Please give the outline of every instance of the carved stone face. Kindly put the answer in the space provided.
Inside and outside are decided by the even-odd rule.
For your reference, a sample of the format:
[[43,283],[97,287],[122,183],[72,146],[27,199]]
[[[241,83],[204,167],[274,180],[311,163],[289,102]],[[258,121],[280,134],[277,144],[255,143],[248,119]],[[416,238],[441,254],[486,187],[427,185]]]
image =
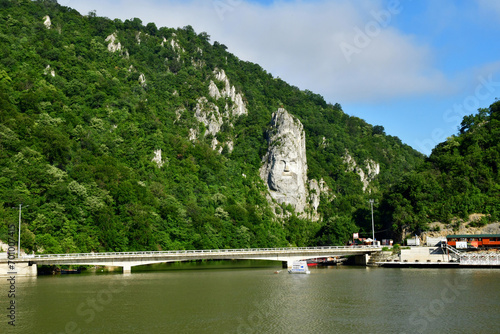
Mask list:
[[302,161],[301,163],[297,149],[297,138],[285,138],[281,138],[282,145],[278,148],[275,149],[271,155],[269,178],[268,183],[271,190],[288,194],[295,195],[300,191],[303,173],[302,168]]
[[270,191],[270,195],[279,203],[284,203],[292,205],[300,212],[304,209],[306,197],[306,192],[305,183],[307,180],[307,165],[305,147],[305,137],[301,123],[289,114],[283,108],[273,115],[272,123],[273,128],[270,136],[267,160],[261,169],[261,177],[266,180]]

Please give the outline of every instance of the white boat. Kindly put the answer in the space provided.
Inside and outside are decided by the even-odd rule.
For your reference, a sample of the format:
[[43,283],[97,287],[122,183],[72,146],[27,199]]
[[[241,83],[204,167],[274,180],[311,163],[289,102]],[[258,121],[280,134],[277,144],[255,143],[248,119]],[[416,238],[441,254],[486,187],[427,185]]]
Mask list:
[[291,274],[310,274],[310,271],[308,270],[307,261],[294,261],[292,267],[293,268],[287,271]]

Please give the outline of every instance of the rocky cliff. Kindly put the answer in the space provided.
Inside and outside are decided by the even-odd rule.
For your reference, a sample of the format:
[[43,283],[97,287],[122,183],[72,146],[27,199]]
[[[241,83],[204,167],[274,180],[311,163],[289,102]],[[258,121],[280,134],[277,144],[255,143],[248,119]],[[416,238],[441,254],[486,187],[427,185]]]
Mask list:
[[[194,115],[197,120],[205,125],[206,130],[204,135],[213,135],[212,148],[222,153],[223,145],[228,147],[230,153],[233,147],[233,142],[230,140],[224,143],[219,143],[217,136],[225,122],[230,127],[234,127],[233,122],[234,118],[247,114],[247,109],[245,105],[244,99],[241,93],[237,92],[235,86],[231,86],[230,82],[226,75],[224,70],[215,69],[213,73],[217,81],[224,86],[220,91],[215,82],[211,79],[208,88],[209,95],[215,100],[224,99],[226,103],[223,111],[215,104],[203,96],[198,98]],[[195,140],[200,135],[196,129],[190,128],[190,140]]]
[[343,158],[344,163],[347,167],[346,172],[354,172],[359,175],[361,181],[363,185],[363,192],[366,192],[369,188],[370,183],[380,174],[380,164],[370,159],[365,160],[365,171],[360,167],[355,160],[350,154],[346,148],[346,153]]

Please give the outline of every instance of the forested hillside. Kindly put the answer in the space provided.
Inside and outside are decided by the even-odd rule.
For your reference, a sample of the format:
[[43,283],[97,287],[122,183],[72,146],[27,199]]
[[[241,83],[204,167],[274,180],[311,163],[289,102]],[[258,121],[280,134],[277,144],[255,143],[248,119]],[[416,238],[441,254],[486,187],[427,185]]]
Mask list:
[[[411,229],[425,229],[426,222],[479,211],[495,215],[498,211],[498,114],[495,107],[464,120],[462,133],[437,147],[429,159],[386,133],[381,125],[373,126],[344,112],[340,104],[327,103],[320,95],[295,87],[268,73],[258,65],[240,60],[205,32],[195,32],[191,26],[178,29],[158,27],[153,23],[143,24],[139,18],[123,21],[99,17],[92,13],[83,15],[54,1],[0,0],[0,239],[5,240],[8,224],[17,222],[17,211],[11,209],[24,202],[21,245],[29,252],[71,252],[296,246],[344,243],[354,231],[371,232],[370,198],[375,199],[377,228],[388,235],[406,226]],[[299,215],[289,206],[271,206],[268,200],[266,185],[258,174],[268,144],[267,132],[272,113],[283,106],[303,124],[306,137],[308,177],[324,181],[330,195],[322,196],[318,211],[320,220],[310,220]],[[226,110],[219,128],[214,129],[201,122],[199,112],[201,102],[212,106],[213,110]],[[360,176],[366,161],[375,161],[381,170],[365,186]],[[214,84],[223,95],[214,97]]]
[[500,101],[496,101],[488,108],[480,109],[478,113],[464,117],[458,133],[436,147],[428,159],[416,170],[406,174],[401,182],[394,186],[388,195],[384,199],[383,207],[386,211],[386,227],[391,228],[396,232],[404,230],[418,232],[427,230],[430,222],[440,222],[457,226],[460,221],[467,222],[470,214],[479,213],[486,215],[479,221],[470,222],[472,227],[479,227],[491,222],[498,222],[500,214]]

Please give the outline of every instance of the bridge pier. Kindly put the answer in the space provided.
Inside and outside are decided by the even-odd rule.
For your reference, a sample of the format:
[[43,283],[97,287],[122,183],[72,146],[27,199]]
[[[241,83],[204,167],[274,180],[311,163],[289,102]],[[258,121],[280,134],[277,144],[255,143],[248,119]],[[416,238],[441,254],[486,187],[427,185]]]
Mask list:
[[370,259],[370,255],[368,254],[363,254],[361,255],[357,255],[353,258],[355,258],[355,265],[359,265],[366,266],[368,263]]
[[287,258],[287,259],[282,261],[282,268],[285,269],[292,269],[293,265],[294,262],[297,261],[302,260],[302,258],[296,257],[290,257],[292,258]]
[[30,262],[15,262],[13,267],[11,268],[7,263],[0,265],[0,277],[21,276],[30,277],[37,276],[37,265]]
[[131,267],[133,267],[129,264],[125,264],[122,266],[123,270],[123,274],[130,274],[131,272]]

